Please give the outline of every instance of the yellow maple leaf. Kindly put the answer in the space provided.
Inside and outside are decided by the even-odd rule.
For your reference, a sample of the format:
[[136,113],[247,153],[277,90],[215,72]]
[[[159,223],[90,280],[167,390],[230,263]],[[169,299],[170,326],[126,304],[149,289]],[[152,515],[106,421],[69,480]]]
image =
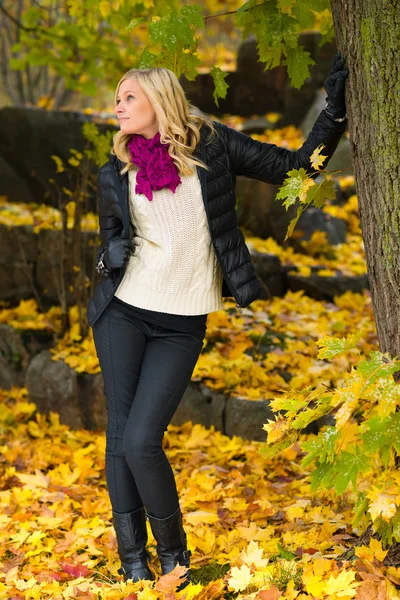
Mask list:
[[247,339],[234,344],[232,348],[229,352],[228,354],[228,358],[232,360],[233,360],[240,357],[246,349],[253,346],[253,342],[251,340]]
[[386,521],[389,522],[390,520],[395,514],[397,510],[396,501],[396,496],[384,492],[380,493],[375,487],[374,490],[368,491],[367,496],[371,499],[368,509],[370,513],[373,520],[374,520],[379,516]]
[[280,440],[284,437],[285,433],[290,429],[290,425],[289,420],[285,419],[282,415],[278,414],[276,420],[272,420],[268,419],[268,424],[263,424],[262,430],[263,429],[268,432],[267,441],[270,444]]
[[259,548],[258,542],[253,540],[249,544],[246,550],[241,551],[240,557],[246,565],[250,566],[253,565],[256,567],[265,567],[268,563],[269,558],[262,558],[263,552],[263,548]]
[[311,267],[306,265],[299,265],[297,273],[301,276],[306,277],[310,277],[311,275]]
[[293,579],[290,579],[285,591],[285,597],[284,595],[285,600],[295,600],[298,595],[299,591],[295,589],[295,583]]
[[15,551],[24,543],[29,536],[30,535],[28,531],[24,530],[21,529],[21,530],[14,534],[10,536],[9,535],[8,541],[11,548]]
[[224,508],[228,508],[231,511],[241,512],[245,511],[248,506],[248,503],[243,498],[231,497],[227,497],[224,499],[223,506]]
[[303,180],[300,187],[299,194],[299,200],[302,204],[306,201],[306,197],[309,189],[314,186],[317,185],[313,179],[309,178],[308,178],[304,180]]
[[322,580],[320,575],[313,575],[309,577],[303,577],[303,582],[305,586],[306,591],[314,597],[319,599],[325,597],[324,590],[324,582]]
[[195,526],[206,523],[212,524],[219,521],[218,515],[214,512],[210,512],[202,510],[196,510],[198,511],[193,511],[185,513],[185,521]]
[[341,598],[345,599],[354,597],[357,592],[356,588],[362,583],[355,580],[356,571],[351,569],[347,571],[343,570],[336,578],[332,574],[324,584],[323,592],[330,598]]
[[324,148],[324,144],[320,144],[313,152],[311,156],[310,155],[310,160],[312,167],[318,170],[320,166],[324,166],[322,164],[327,157],[327,156],[321,154],[322,149]]
[[307,499],[300,499],[294,504],[286,508],[285,511],[287,517],[290,522],[294,522],[296,518],[300,518],[304,516],[304,511],[306,506],[310,504],[310,501]]
[[[138,600],[158,600],[160,597],[160,593],[158,590],[150,588],[144,588],[144,589],[137,592],[137,596]],[[131,596],[133,595],[132,593]]]
[[[191,533],[191,541],[194,547],[198,549],[205,555],[211,554],[215,545],[216,537],[215,533],[211,527],[201,527],[195,526]],[[186,514],[185,517],[186,520]]]
[[31,419],[28,423],[28,429],[29,433],[32,437],[39,438],[43,438],[45,434],[38,424],[38,423],[32,420]]
[[355,554],[360,558],[366,559],[372,563],[374,558],[381,562],[383,561],[387,554],[389,550],[383,550],[381,541],[371,537],[369,547],[364,545],[355,548]]
[[231,577],[228,578],[228,584],[229,588],[232,588],[235,592],[242,591],[247,588],[253,578],[253,574],[251,573],[250,568],[246,565],[242,565],[240,568],[236,567],[232,567],[230,571]]
[[357,398],[344,402],[338,410],[335,415],[336,426],[338,430],[339,429],[343,428],[349,420],[358,404],[358,398]]
[[17,477],[28,487],[32,490],[37,489],[35,488],[41,487],[45,488],[49,487],[50,481],[50,477],[49,477],[43,473],[38,469],[35,470],[35,476],[31,473],[17,473]]
[[336,273],[334,269],[319,269],[317,273],[318,273],[318,276],[326,277],[330,277],[335,276]]

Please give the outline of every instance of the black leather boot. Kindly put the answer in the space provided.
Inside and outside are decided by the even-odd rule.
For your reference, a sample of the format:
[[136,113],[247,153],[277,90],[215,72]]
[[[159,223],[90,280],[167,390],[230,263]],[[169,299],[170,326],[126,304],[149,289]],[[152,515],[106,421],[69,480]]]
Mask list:
[[146,548],[148,537],[146,526],[146,515],[145,508],[143,507],[135,511],[126,513],[117,513],[112,510],[113,520],[113,524],[116,534],[118,547],[118,551],[122,566],[117,572],[124,575],[124,581],[131,579],[136,582],[142,579],[151,580],[156,579],[146,563],[150,559],[150,555]]
[[[156,547],[162,570],[162,576],[172,571],[177,564],[190,568],[190,561],[191,551],[187,549],[187,545],[186,534],[183,528],[182,515],[180,507],[173,514],[163,518],[157,518],[147,513],[153,535],[157,543]],[[180,591],[186,587],[191,581],[189,569],[184,579],[176,591]]]

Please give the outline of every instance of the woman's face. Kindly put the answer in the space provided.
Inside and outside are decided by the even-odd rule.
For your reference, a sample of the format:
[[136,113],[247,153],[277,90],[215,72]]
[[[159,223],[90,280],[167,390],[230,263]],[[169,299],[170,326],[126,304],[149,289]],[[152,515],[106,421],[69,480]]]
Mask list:
[[120,124],[120,130],[126,134],[138,134],[143,135],[146,139],[150,139],[155,136],[158,131],[158,122],[152,106],[139,83],[133,78],[122,81],[120,85],[117,97],[117,103],[115,107],[115,111]]

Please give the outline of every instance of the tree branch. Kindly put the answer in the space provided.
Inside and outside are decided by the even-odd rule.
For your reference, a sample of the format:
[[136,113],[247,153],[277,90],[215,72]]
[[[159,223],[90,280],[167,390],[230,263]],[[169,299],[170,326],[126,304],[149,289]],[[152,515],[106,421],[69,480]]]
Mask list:
[[35,31],[38,29],[36,28],[29,28],[25,27],[22,23],[7,11],[4,7],[0,1],[0,11],[10,20],[16,24],[19,28],[29,32],[30,31]]
[[63,41],[67,41],[72,44],[75,44],[75,40],[68,36],[61,37],[42,27],[27,27],[22,24],[21,21],[16,18],[12,15],[6,10],[0,1],[0,11],[10,20],[18,26],[21,30],[29,32],[39,32],[43,35],[58,40]]
[[[237,10],[233,11],[230,11],[222,13],[220,13],[212,15],[204,16],[203,19],[206,20],[217,17],[235,14],[239,11]],[[245,10],[244,12],[247,12],[264,5],[262,4],[259,5],[256,5]]]

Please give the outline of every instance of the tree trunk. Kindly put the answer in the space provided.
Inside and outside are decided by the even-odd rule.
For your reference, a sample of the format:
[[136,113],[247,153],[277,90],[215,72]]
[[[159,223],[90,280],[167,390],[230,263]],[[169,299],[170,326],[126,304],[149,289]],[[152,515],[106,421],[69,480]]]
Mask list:
[[346,86],[346,100],[349,133],[356,184],[361,228],[364,243],[373,308],[381,352],[389,352],[391,357],[400,356],[400,0],[333,0],[331,4],[337,43],[337,47],[347,59],[346,67],[349,71]]

